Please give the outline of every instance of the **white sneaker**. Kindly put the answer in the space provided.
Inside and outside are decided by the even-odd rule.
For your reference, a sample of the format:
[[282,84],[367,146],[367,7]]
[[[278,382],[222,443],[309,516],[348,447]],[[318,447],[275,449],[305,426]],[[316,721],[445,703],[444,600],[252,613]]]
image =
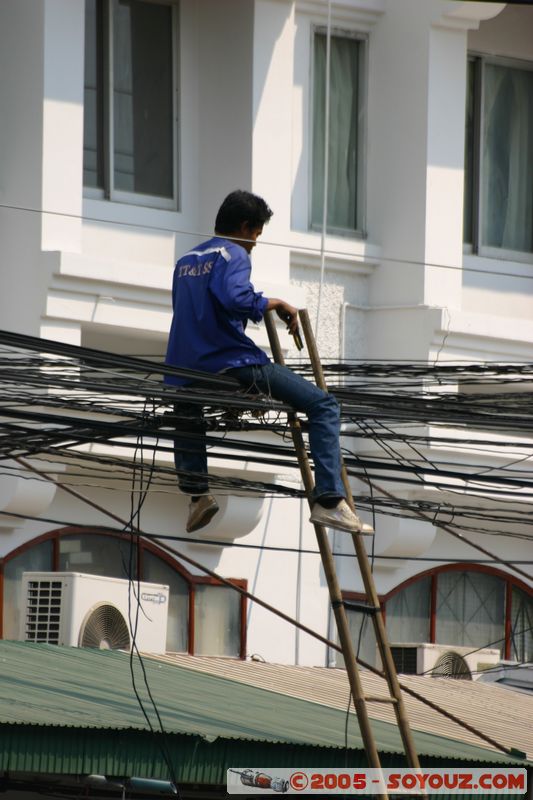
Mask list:
[[196,500],[191,500],[189,507],[189,514],[186,529],[188,533],[196,531],[206,526],[218,511],[219,507],[215,498],[211,494],[206,494],[201,496]]
[[352,533],[359,533],[363,535],[373,535],[374,533],[372,526],[362,522],[356,514],[351,509],[345,499],[341,499],[336,506],[330,509],[322,507],[317,501],[313,506],[309,522]]

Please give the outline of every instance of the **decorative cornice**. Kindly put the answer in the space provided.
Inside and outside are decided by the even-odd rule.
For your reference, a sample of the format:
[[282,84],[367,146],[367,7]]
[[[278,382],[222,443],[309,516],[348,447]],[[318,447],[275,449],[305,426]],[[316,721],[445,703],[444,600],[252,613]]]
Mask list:
[[[3,462],[5,472],[0,487],[0,528],[15,528],[24,523],[18,515],[27,515],[31,517],[38,517],[47,511],[53,500],[56,492],[56,487],[53,483],[37,479],[32,473],[23,469],[16,462],[9,460]],[[54,463],[50,471],[55,473],[63,472],[65,468],[62,464]],[[42,461],[35,462],[30,460],[27,462],[42,470]]]
[[[446,353],[453,352],[453,359],[462,358],[474,361],[496,360],[528,362],[533,359],[533,323],[529,320],[469,312],[450,311],[449,324],[434,332],[432,343],[433,347],[439,348],[445,338]],[[449,358],[444,352],[440,359]]]
[[[357,26],[360,30],[369,30],[378,20],[385,11],[386,4],[384,0],[333,0],[331,18],[333,24],[346,23]],[[296,0],[296,12],[311,16],[315,19],[326,22],[327,17],[327,3],[322,0]]]
[[146,290],[171,292],[173,266],[172,262],[167,266],[144,262],[121,261],[68,252],[58,252],[58,259],[57,272],[62,276],[94,282],[110,283],[122,285],[126,287],[138,287]]
[[98,323],[131,328],[143,327],[147,332],[167,332],[171,314],[170,295],[173,269],[145,262],[125,262],[74,253],[57,251],[47,254],[50,277],[46,291],[44,319],[64,320],[76,323]]
[[[379,264],[377,260],[364,259],[356,257],[333,255],[326,253],[326,262],[325,267],[327,272],[338,272],[364,276],[370,275]],[[306,251],[293,249],[291,252],[291,266],[305,267],[311,270],[320,270],[321,266],[321,258],[319,254]]]
[[447,3],[448,7],[440,17],[434,24],[435,27],[442,27],[455,30],[474,30],[478,29],[481,22],[491,19],[498,15],[505,7],[507,3],[485,2],[471,2],[471,0],[460,2],[456,0],[452,0]]

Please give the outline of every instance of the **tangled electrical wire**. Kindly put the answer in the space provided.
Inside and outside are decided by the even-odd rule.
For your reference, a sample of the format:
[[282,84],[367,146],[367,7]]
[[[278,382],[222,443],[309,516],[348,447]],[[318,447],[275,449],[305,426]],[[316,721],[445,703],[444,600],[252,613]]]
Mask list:
[[[196,434],[187,431],[187,418],[180,411],[180,403],[203,405],[209,453],[226,462],[228,469],[210,474],[210,484],[216,492],[278,496],[302,496],[302,490],[282,476],[298,466],[292,447],[287,440],[286,406],[266,396],[246,394],[231,377],[165,367],[160,361],[128,357],[0,331],[0,474],[27,476],[16,460],[18,456],[42,461],[48,471],[61,464],[63,480],[130,492],[134,453],[141,435],[145,452],[152,454],[151,491],[175,491],[176,476],[172,458],[176,430],[192,442]],[[460,530],[526,538],[533,492],[530,462],[533,457],[533,363],[423,363],[346,361],[324,365],[325,379],[341,405],[345,464],[351,477],[362,480],[355,499],[359,508],[386,515],[413,516],[419,510]],[[164,384],[163,375],[182,375],[195,383],[180,389]],[[396,487],[395,498],[364,489],[368,482]],[[291,367],[305,377],[311,372],[308,363],[295,362]],[[256,471],[245,473],[241,468],[243,460]]]

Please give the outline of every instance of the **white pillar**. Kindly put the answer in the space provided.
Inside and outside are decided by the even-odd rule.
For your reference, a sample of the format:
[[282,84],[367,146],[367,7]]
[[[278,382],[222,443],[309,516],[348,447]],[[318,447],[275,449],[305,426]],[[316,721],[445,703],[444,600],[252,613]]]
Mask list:
[[199,117],[198,141],[199,159],[199,220],[202,231],[212,232],[218,207],[226,195],[234,189],[251,190],[252,104],[252,81],[253,59],[252,53],[253,3],[247,0],[203,0],[199,6],[197,51],[198,89],[200,100],[198,111]]
[[[424,259],[427,265],[425,277],[424,303],[459,310],[462,300],[463,223],[465,117],[468,46],[467,37],[468,31],[479,26],[480,21],[497,15],[504,8],[503,4],[485,3],[461,3],[438,0],[434,4],[429,33],[428,70],[426,202]],[[451,269],[434,269],[430,264],[438,264]]]
[[42,223],[42,250],[64,250],[78,252],[81,248],[81,223],[83,188],[83,109],[84,77],[84,0],[43,0],[44,14],[44,61],[43,84],[42,197],[43,218]]
[[[464,148],[467,57],[467,30],[453,30],[433,26],[429,31],[428,95],[427,108],[427,137],[424,236],[423,258],[427,266],[425,270],[423,299],[426,304],[456,309],[461,305],[463,238]],[[450,269],[434,268],[433,263]]]
[[[422,303],[424,280],[423,264],[425,240],[425,223],[429,37],[429,3],[420,4],[420,0],[402,0],[387,4],[386,12],[375,26],[369,46],[368,125],[368,200],[369,240],[381,244],[384,260],[371,282],[371,303]],[[386,260],[387,256],[407,261],[408,265]]]
[[289,247],[274,246],[274,242],[288,242],[290,227],[292,184],[292,122],[294,42],[295,34],[294,3],[275,0],[256,0],[255,5],[253,49],[253,128],[252,183],[253,191],[264,197],[275,213],[261,239],[270,243],[257,248],[254,254],[255,272],[273,283],[289,283]]
[[[427,357],[434,337],[434,320],[438,330],[454,311],[460,310],[462,298],[464,150],[467,59],[467,31],[478,25],[480,20],[500,12],[502,4],[457,2],[446,0],[398,0],[388,3],[386,12],[376,26],[370,45],[368,180],[370,239],[381,245],[383,258],[370,283],[370,304],[376,306],[401,306],[402,337],[394,337],[388,356],[409,357]],[[382,332],[386,321],[392,323],[391,311],[385,308],[373,313],[369,327],[370,356],[387,357]]]
[[44,5],[33,0],[2,0],[0,8],[0,103],[2,110],[2,131],[0,153],[0,268],[2,276],[2,290],[0,294],[0,309],[1,327],[10,330],[36,334],[41,307],[40,303],[38,261],[40,238],[40,214],[42,175],[42,78]]

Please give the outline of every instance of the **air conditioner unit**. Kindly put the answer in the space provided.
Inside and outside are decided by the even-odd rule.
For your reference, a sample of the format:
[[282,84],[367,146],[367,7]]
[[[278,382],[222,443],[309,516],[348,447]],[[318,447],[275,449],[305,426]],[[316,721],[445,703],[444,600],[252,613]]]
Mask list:
[[135,643],[140,652],[165,653],[169,594],[169,586],[72,572],[24,572],[23,577],[23,596],[25,604],[25,613],[22,617],[20,638],[26,641],[105,649],[131,650],[133,637],[129,619],[136,626]]
[[435,677],[448,677],[457,679],[476,680],[482,671],[498,664],[501,658],[499,649],[484,648],[477,650],[473,647],[459,647],[448,645],[425,643],[391,643],[391,652],[398,673],[423,675]]

